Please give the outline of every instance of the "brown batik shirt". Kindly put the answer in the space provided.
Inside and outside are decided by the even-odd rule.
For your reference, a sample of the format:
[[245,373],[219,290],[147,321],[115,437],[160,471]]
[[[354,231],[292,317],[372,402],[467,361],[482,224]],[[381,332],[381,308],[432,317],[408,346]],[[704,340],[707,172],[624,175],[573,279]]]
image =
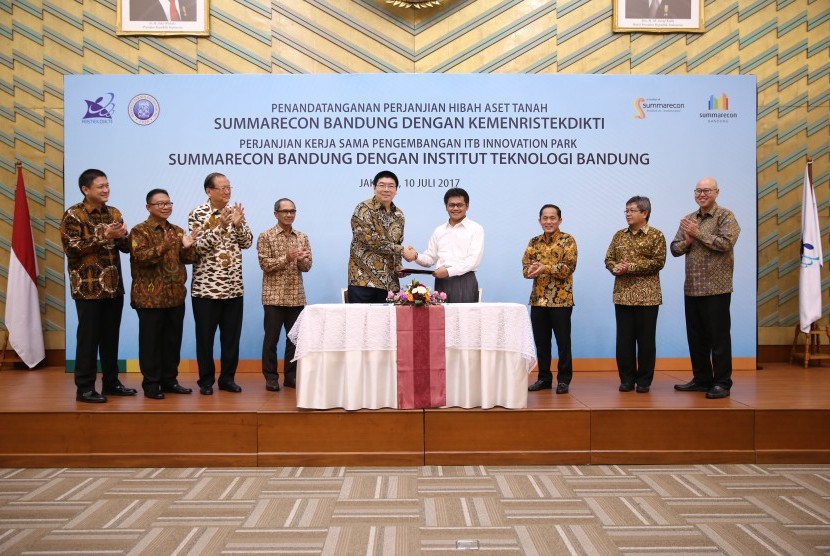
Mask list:
[[715,204],[709,212],[703,213],[701,209],[686,216],[685,219],[697,221],[699,231],[691,245],[686,245],[684,232],[680,227],[670,247],[673,256],[686,255],[684,294],[691,297],[723,294],[733,292],[734,247],[740,233],[740,228],[734,215],[730,210]]
[[392,202],[389,212],[375,197],[358,204],[351,219],[353,237],[350,247],[350,256],[348,266],[348,285],[371,287],[395,291],[399,290],[399,282],[395,268],[399,265],[403,250],[403,241],[405,220],[403,212]]
[[72,299],[87,300],[112,299],[124,294],[119,251],[129,253],[129,237],[114,239],[105,237],[106,227],[114,222],[122,222],[122,215],[117,208],[105,205],[99,208],[90,208],[84,201],[68,208],[63,216],[60,228],[63,247],[67,257],[71,293]]
[[166,221],[156,221],[149,219],[133,227],[130,234],[131,254],[130,259],[132,279],[131,292],[131,306],[135,308],[148,309],[169,308],[181,306],[185,303],[187,273],[185,264],[196,262],[197,256],[195,247],[183,248],[182,241],[184,230]]
[[616,275],[613,290],[613,302],[618,305],[635,306],[646,306],[661,305],[662,299],[659,272],[665,265],[666,255],[666,240],[661,231],[646,225],[638,231],[633,231],[628,228],[619,231],[614,235],[606,253],[605,266],[610,272],[619,263],[625,261],[628,271],[624,274]]
[[287,232],[277,225],[257,236],[257,248],[260,267],[263,271],[262,296],[262,305],[294,307],[305,305],[306,300],[302,277],[302,273],[309,271],[312,265],[312,257],[300,260],[288,260],[287,253],[289,248],[306,248],[310,250],[310,245],[307,235],[294,229]]
[[544,271],[533,279],[533,285],[529,302],[531,306],[552,307],[574,307],[573,288],[573,275],[577,262],[577,246],[574,238],[569,234],[557,230],[549,239],[543,234],[535,237],[530,240],[522,259],[524,277],[527,279],[530,265],[537,261],[542,263],[545,267]]

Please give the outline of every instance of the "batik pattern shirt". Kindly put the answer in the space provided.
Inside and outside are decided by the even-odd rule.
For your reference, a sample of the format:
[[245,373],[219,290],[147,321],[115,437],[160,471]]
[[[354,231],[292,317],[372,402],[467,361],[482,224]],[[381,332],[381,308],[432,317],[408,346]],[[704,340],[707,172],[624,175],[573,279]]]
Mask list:
[[637,231],[632,231],[628,228],[619,231],[614,235],[606,253],[605,266],[610,272],[619,263],[624,261],[627,266],[627,273],[615,276],[613,295],[614,304],[630,306],[647,306],[660,305],[662,301],[661,286],[658,272],[664,267],[666,258],[666,239],[660,230],[647,225]]
[[244,292],[242,274],[242,255],[241,250],[249,248],[253,242],[253,235],[248,225],[244,220],[238,228],[229,223],[223,226],[220,219],[220,211],[212,207],[209,201],[191,211],[188,218],[189,230],[199,229],[196,245],[199,260],[194,264],[191,291],[193,297],[216,299],[229,299],[242,297]]
[[403,212],[392,203],[388,212],[375,197],[357,204],[351,219],[351,225],[353,237],[350,248],[350,256],[348,266],[348,285],[371,287],[395,291],[399,290],[399,282],[395,268],[400,264],[403,248],[404,225],[405,221]]
[[294,229],[287,232],[277,225],[257,236],[257,248],[260,267],[263,271],[262,296],[262,305],[294,307],[304,306],[306,302],[302,273],[309,271],[312,265],[312,258],[288,260],[287,253],[289,248],[306,248],[310,250],[310,244],[307,235]]
[[686,216],[685,219],[697,221],[699,230],[698,235],[689,246],[685,244],[685,232],[680,227],[670,247],[673,256],[686,255],[684,292],[685,296],[699,296],[716,295],[733,292],[734,247],[740,233],[740,228],[733,213],[727,209],[715,204],[709,212],[703,213],[701,209]]
[[569,307],[574,306],[573,290],[573,275],[577,262],[577,247],[574,237],[558,230],[549,239],[543,234],[531,239],[524,253],[522,261],[523,267],[523,274],[527,279],[530,265],[537,261],[542,263],[545,268],[541,274],[534,278],[529,302],[531,306],[552,307]]
[[185,264],[196,262],[197,256],[195,247],[183,248],[182,241],[184,230],[166,221],[154,221],[149,219],[133,227],[130,234],[130,260],[132,280],[131,289],[131,306],[135,308],[150,309],[179,307],[184,304],[187,291],[186,287],[187,275]]
[[63,216],[60,228],[63,247],[67,257],[71,293],[72,299],[87,300],[110,299],[124,295],[124,290],[119,252],[129,253],[129,242],[128,237],[113,239],[105,237],[106,227],[115,222],[122,222],[122,215],[117,208],[104,205],[99,208],[90,208],[82,202],[68,208]]

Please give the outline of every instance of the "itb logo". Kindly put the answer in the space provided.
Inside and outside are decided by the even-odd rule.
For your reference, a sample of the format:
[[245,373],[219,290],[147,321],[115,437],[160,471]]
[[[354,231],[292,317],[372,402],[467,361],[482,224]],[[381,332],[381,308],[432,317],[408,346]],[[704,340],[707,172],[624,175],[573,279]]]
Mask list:
[[128,113],[133,122],[143,126],[152,124],[158,118],[160,111],[159,103],[153,96],[146,94],[141,94],[134,97],[130,102],[128,106]]

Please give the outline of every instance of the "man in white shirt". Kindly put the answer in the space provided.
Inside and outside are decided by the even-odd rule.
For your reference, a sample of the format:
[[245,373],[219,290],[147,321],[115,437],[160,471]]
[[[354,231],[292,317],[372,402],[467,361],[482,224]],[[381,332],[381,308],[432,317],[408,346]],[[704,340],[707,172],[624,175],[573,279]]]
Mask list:
[[432,274],[435,278],[435,290],[445,292],[447,296],[447,302],[456,303],[473,303],[478,301],[478,284],[475,273],[482,260],[484,240],[484,232],[483,227],[466,216],[469,205],[469,194],[462,188],[451,188],[444,194],[444,202],[449,218],[448,222],[437,227],[430,238],[427,249],[417,255],[416,263],[425,267],[436,265],[436,269]]

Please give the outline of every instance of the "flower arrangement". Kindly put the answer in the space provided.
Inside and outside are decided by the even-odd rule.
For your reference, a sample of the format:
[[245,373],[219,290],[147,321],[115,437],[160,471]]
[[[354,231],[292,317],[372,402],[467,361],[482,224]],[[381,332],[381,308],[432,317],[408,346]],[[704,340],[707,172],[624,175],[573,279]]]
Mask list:
[[412,305],[417,306],[432,305],[436,305],[444,303],[447,297],[446,293],[437,291],[431,292],[429,288],[425,285],[416,280],[414,280],[404,289],[402,289],[396,293],[390,290],[387,296],[386,302],[398,305]]

